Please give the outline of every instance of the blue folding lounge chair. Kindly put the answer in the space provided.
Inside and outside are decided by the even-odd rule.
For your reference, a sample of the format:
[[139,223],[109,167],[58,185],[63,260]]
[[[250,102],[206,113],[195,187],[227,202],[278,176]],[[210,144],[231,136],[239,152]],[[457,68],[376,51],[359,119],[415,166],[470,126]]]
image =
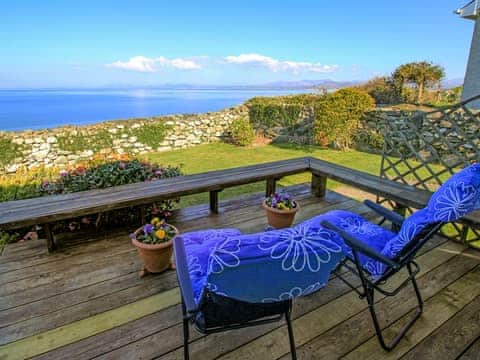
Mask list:
[[[377,337],[382,347],[388,351],[393,349],[423,312],[423,302],[415,278],[419,271],[419,267],[413,259],[419,250],[444,224],[458,220],[469,213],[480,208],[480,164],[475,164],[464,169],[451,177],[433,194],[427,206],[405,219],[399,215],[377,204],[368,201],[364,202],[372,209],[394,225],[390,231],[378,225],[369,222],[358,215],[345,211],[333,211],[317,217],[310,220],[314,226],[320,224],[340,235],[343,240],[342,246],[347,256],[341,264],[359,276],[363,290],[361,291],[344,279],[338,274],[340,278],[353,288],[362,298],[366,298],[373,321]],[[385,296],[394,296],[410,282],[412,283],[418,302],[418,308],[414,315],[404,326],[388,345],[385,341],[376,314],[374,305],[374,295],[375,289]],[[382,286],[386,281],[404,267],[408,270],[408,277],[396,289],[388,291]],[[393,232],[399,229],[398,233]]]
[[292,359],[296,359],[295,347],[290,316],[293,298],[310,294],[322,288],[327,282],[331,271],[337,266],[344,255],[338,240],[333,240],[337,235],[319,226],[313,226],[309,223],[282,230],[274,230],[256,234],[242,235],[240,231],[235,229],[208,230],[188,233],[176,238],[174,242],[178,280],[181,291],[183,316],[184,342],[184,358],[188,359],[189,322],[193,322],[196,329],[205,334],[256,325],[278,320],[285,316],[288,329]]

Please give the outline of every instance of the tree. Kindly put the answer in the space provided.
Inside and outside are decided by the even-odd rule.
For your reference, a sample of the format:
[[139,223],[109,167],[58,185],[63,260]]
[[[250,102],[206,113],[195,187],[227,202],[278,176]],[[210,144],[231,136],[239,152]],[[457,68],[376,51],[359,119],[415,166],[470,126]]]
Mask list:
[[422,100],[425,88],[432,87],[435,85],[439,85],[441,80],[445,77],[445,70],[439,65],[424,61],[421,62],[414,62],[401,65],[394,70],[392,77],[397,87],[401,90],[408,84],[414,84],[417,89],[417,101],[419,104]]

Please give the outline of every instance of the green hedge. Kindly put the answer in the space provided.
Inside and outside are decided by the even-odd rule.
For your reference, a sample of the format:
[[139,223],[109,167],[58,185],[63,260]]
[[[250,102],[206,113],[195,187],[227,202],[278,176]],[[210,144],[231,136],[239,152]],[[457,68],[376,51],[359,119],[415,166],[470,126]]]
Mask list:
[[375,102],[373,98],[365,91],[353,88],[346,88],[327,95],[315,104],[315,112],[314,130],[317,143],[323,146],[331,146],[343,149],[351,147],[355,134],[359,127],[359,123],[366,111],[374,108]]
[[249,112],[250,122],[255,129],[266,130],[276,127],[281,127],[288,128],[294,126],[297,122],[302,110],[304,110],[306,106],[312,106],[323,97],[323,95],[311,94],[298,94],[300,95],[295,95],[271,97],[255,97],[246,102]]

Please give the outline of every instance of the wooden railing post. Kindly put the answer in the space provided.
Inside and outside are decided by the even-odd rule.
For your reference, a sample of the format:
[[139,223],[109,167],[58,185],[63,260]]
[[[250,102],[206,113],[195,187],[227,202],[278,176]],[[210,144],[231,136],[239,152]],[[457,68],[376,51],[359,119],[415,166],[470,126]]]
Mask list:
[[210,204],[210,211],[215,214],[218,214],[218,208],[219,210],[218,201],[218,193],[222,190],[214,190],[209,192]]
[[317,174],[312,172],[311,187],[312,194],[313,194],[317,197],[322,198],[325,196],[326,192],[327,177],[322,175]]
[[268,178],[266,182],[266,189],[265,196],[267,197],[275,193],[276,189],[276,182],[279,180],[276,178]]

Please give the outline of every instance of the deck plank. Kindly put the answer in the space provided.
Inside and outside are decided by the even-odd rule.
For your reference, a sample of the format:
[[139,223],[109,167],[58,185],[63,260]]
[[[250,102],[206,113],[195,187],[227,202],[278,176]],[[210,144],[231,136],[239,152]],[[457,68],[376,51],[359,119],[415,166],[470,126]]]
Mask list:
[[465,352],[458,357],[458,359],[465,360],[478,360],[480,352],[480,337],[478,337]]
[[[397,346],[393,352],[387,353],[378,350],[378,345],[376,339],[372,338],[353,351],[348,354],[344,359],[362,359],[367,357],[370,359],[398,359],[409,351],[432,333],[437,328],[446,322],[477,297],[480,295],[480,288],[478,284],[480,280],[480,267],[475,268],[457,281],[443,289],[440,293],[426,301],[424,313],[420,319],[416,322],[414,331],[409,332],[401,342]],[[399,327],[403,324],[407,317],[413,315],[409,313],[391,326],[386,329],[385,333],[390,336],[398,331]]]
[[[181,316],[175,272],[139,279],[137,275],[140,264],[127,238],[128,230],[120,229],[112,234],[84,234],[73,239],[57,253],[47,254],[42,241],[10,245],[0,259],[0,346],[0,358],[20,358],[31,355],[39,359],[121,359],[144,358],[179,359],[183,357]],[[422,268],[418,282],[426,300],[424,316],[399,346],[400,350],[385,355],[376,341],[365,303],[334,275],[325,289],[296,301],[292,315],[299,358],[365,358],[429,358],[448,359],[461,355],[466,359],[475,358],[475,349],[480,349],[479,330],[480,290],[472,289],[480,276],[480,253],[436,236],[419,253],[418,260]],[[279,322],[252,328],[205,336],[192,331],[191,354],[192,359],[228,358],[233,359],[289,359],[285,323]],[[264,193],[221,201],[218,215],[210,214],[207,203],[175,211],[172,220],[183,232],[205,228],[236,227],[245,232],[256,232],[265,228],[265,218],[260,203]],[[347,209],[372,219],[371,211],[359,202],[329,190],[322,200],[311,195],[309,185],[302,184],[287,188],[302,205],[295,222],[332,209]],[[378,298],[378,310],[387,333],[398,326],[414,307],[409,291],[401,292],[397,298]],[[441,342],[441,346],[431,350],[432,346]],[[450,350],[441,350],[453,343]],[[353,282],[358,280],[348,275]]]
[[[412,360],[416,359],[435,360],[442,360],[453,359],[466,350],[470,344],[480,336],[480,297],[477,297],[454,316],[446,323],[436,330],[428,337],[407,353],[402,359],[407,359]],[[480,357],[480,353],[477,353],[477,357]]]

